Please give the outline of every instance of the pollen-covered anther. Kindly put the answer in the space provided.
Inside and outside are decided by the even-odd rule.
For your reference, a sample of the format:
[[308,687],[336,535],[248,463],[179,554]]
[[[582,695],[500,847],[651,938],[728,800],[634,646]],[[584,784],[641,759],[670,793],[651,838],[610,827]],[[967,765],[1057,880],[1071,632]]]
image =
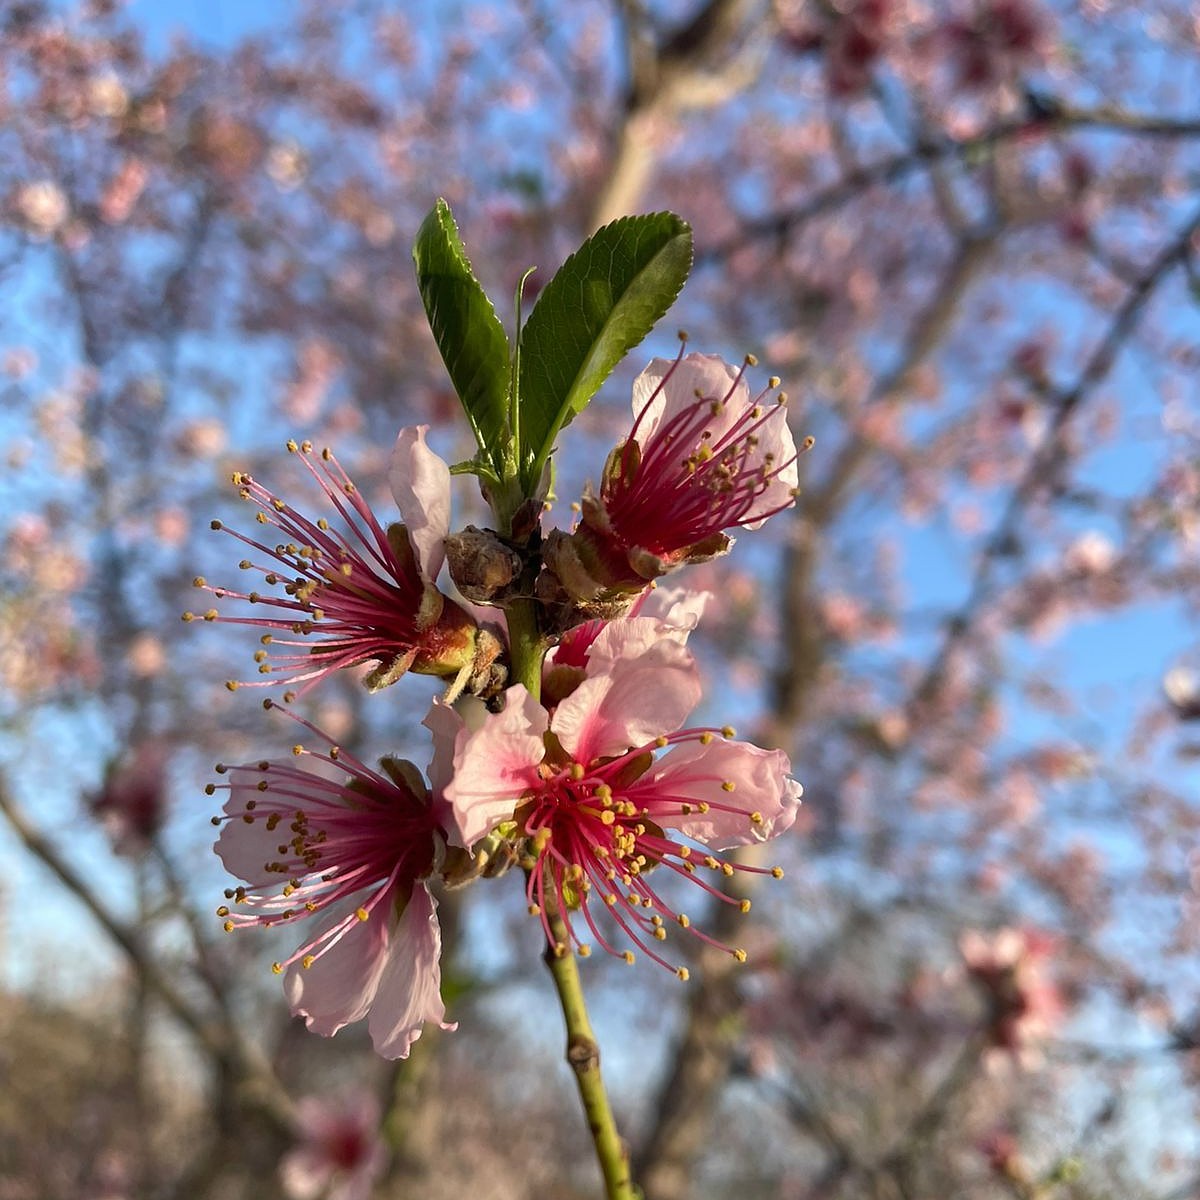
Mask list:
[[748,957],[747,953],[744,949],[738,948],[731,951],[734,959],[740,963],[745,963]]
[[622,953],[622,957],[626,964],[633,965],[636,960],[636,955],[631,951],[627,950]]
[[527,908],[527,911],[530,916],[539,916],[542,911],[541,906],[535,903],[530,903]]
[[592,949],[590,945],[586,943],[583,943],[578,946],[577,951],[578,956],[582,958],[587,958],[591,956]]
[[282,963],[278,962],[273,962],[271,968],[273,973],[277,975],[282,974],[284,969]]
[[681,981],[686,982],[690,979],[690,973],[687,967],[681,966],[676,971],[676,975]]
[[776,866],[771,868],[770,872],[773,878],[780,879],[784,877],[784,870],[780,867]]
[[751,900],[747,898],[743,898],[739,903],[739,909],[743,914],[751,912]]
[[735,728],[729,725],[727,725],[721,728],[721,736],[726,739],[732,739],[736,737],[736,732]]
[[733,792],[735,789],[735,782],[731,780],[722,781],[721,787],[724,792]]
[[360,907],[355,910],[355,915],[360,922],[364,922],[368,920],[370,915],[367,909],[363,907]]

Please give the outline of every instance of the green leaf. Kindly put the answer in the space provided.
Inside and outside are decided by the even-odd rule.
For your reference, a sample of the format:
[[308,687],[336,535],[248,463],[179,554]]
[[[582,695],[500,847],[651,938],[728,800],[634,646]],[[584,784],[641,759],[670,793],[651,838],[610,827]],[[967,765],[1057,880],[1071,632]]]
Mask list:
[[434,337],[480,448],[480,459],[502,474],[504,457],[512,455],[507,430],[507,401],[510,378],[510,351],[507,336],[490,300],[475,277],[447,201],[440,198],[419,229],[413,248],[413,258],[420,292]]
[[526,491],[535,486],[560,430],[586,406],[618,362],[645,337],[678,296],[692,266],[692,235],[689,225],[671,212],[622,218],[600,229],[567,260],[541,294],[520,336],[520,419],[526,453],[521,464]]

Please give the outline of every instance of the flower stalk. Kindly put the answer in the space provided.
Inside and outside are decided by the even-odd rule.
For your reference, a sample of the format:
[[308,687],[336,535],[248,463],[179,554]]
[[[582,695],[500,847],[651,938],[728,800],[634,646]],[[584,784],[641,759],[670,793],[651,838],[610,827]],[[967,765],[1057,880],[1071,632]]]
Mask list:
[[[601,1072],[599,1048],[590,1019],[577,963],[566,924],[555,902],[548,897],[544,914],[555,943],[547,946],[544,957],[554,982],[567,1033],[566,1058],[573,1072],[605,1187],[606,1200],[637,1200],[630,1174],[628,1150],[620,1136]],[[512,680],[524,684],[534,698],[539,699],[545,646],[538,631],[536,603],[523,598],[514,599],[506,610],[509,631]]]

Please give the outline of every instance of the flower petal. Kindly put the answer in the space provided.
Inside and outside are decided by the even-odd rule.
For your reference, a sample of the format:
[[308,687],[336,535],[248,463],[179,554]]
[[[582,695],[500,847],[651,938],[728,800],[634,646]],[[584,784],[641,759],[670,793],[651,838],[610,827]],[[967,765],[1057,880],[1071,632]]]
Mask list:
[[407,1057],[413,1042],[420,1037],[425,1021],[437,1022],[445,1029],[455,1029],[457,1024],[443,1022],[445,1011],[440,992],[440,931],[436,916],[436,903],[426,887],[422,885],[414,888],[404,912],[393,930],[377,992],[369,1014],[368,1027],[375,1050],[384,1057],[394,1059]]
[[[787,830],[794,822],[803,788],[789,776],[790,762],[781,750],[764,750],[747,743],[715,740],[707,745],[695,741],[674,748],[631,791],[636,803],[649,807],[651,818],[665,828],[673,828],[689,838],[717,849],[765,841]],[[679,802],[710,805],[709,811],[682,816],[670,812]],[[757,814],[762,820],[752,821],[750,813]],[[722,784],[733,784],[728,790]]]
[[697,592],[685,587],[667,587],[659,585],[647,591],[634,609],[636,615],[655,619],[666,626],[686,632],[696,629],[710,601],[714,600],[713,593],[706,591]]
[[[635,419],[645,410],[636,429],[636,439],[643,448],[660,425],[695,405],[698,393],[703,398],[720,401],[729,393],[738,375],[737,370],[718,356],[692,353],[677,361],[655,357],[633,383],[632,404]],[[745,384],[740,384],[725,411],[714,416],[706,427],[713,431],[714,440],[727,431],[733,420],[748,406],[749,392]]]
[[[599,757],[617,755],[677,729],[701,697],[701,683],[693,657],[682,644],[669,638],[646,647],[640,629],[614,631],[608,643],[601,643],[615,626],[639,625],[637,620],[612,624],[596,640],[589,655],[589,675],[574,692],[558,705],[551,726],[564,748],[580,763],[588,763]],[[608,657],[608,652],[623,652],[617,657]]]
[[450,473],[447,464],[425,444],[428,425],[402,428],[393,450],[388,477],[393,494],[402,517],[422,576],[432,582],[440,571],[444,558],[444,539],[449,531],[451,510]]
[[[229,771],[231,782],[230,794],[223,808],[224,813],[231,818],[223,823],[214,850],[230,873],[249,884],[274,886],[279,880],[265,868],[279,858],[279,833],[268,829],[267,813],[253,813],[254,802],[262,798],[256,785],[265,775],[251,767],[230,767]],[[303,800],[298,800],[299,807],[305,807]]]
[[456,739],[453,779],[444,790],[444,797],[451,803],[464,846],[468,847],[512,815],[519,798],[537,779],[537,769],[546,753],[543,738],[548,722],[547,713],[521,684],[507,689],[505,709],[499,713],[487,713],[479,727],[472,730],[467,722]]
[[[373,1003],[386,962],[389,943],[388,919],[383,915],[392,911],[393,896],[387,895],[381,897],[371,918],[364,922],[357,920],[340,939],[306,969],[297,961],[286,971],[283,988],[293,1015],[305,1016],[308,1029],[323,1036],[332,1036],[345,1026],[363,1018]],[[322,932],[354,914],[352,906],[340,908],[322,923]]]

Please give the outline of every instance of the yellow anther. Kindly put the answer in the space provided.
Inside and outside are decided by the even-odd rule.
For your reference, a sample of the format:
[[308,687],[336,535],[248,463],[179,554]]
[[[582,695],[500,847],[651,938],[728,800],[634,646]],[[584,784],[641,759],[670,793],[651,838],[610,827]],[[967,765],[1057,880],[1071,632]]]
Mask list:
[[676,972],[677,976],[681,981],[686,982],[690,979],[690,974],[687,967],[679,967]]
[[714,736],[710,731],[706,731],[701,735],[699,740],[702,746],[709,746],[714,740]]
[[615,815],[611,809],[605,809],[600,815],[601,823],[607,826],[613,825],[615,821]]
[[274,974],[278,975],[282,973],[284,968],[280,962],[274,962],[271,969]]
[[622,955],[623,960],[629,965],[633,965],[635,961],[635,956],[633,952],[627,950]]
[[778,388],[782,382],[780,377],[772,375],[768,380],[768,387],[772,389]]
[[745,950],[740,948],[732,950],[732,955],[737,962],[744,963],[747,961],[747,954]]
[[778,866],[771,868],[771,874],[773,878],[778,879],[783,878],[784,873],[782,868]]
[[609,893],[604,896],[604,901],[608,906],[613,907],[617,904],[618,898],[615,893]]
[[301,756],[304,752],[304,747],[300,744],[295,744],[292,748],[292,752],[294,756]]
[[691,923],[689,918],[686,914],[680,913],[676,919],[681,928],[688,929]]
[[721,786],[723,791],[728,792],[733,792],[735,789],[735,782],[731,780],[727,780],[722,782]]
[[584,943],[579,945],[577,952],[580,958],[585,958],[590,957],[591,953],[591,945]]
[[665,748],[669,743],[668,737],[660,736],[655,739],[655,744],[657,748]]
[[722,736],[727,739],[733,739],[736,735],[736,731],[733,726],[726,725],[721,730]]
[[758,811],[754,811],[749,814],[750,822],[756,825],[761,825],[765,822],[762,813]]
[[565,958],[568,952],[568,946],[564,943],[560,941],[554,944],[553,948],[553,952],[556,958]]
[[527,911],[530,916],[539,916],[542,910],[539,905],[535,903],[532,903],[528,905]]
[[203,615],[203,620],[210,622],[215,621],[219,615],[217,609],[213,608],[206,611]]
[[223,905],[217,908],[216,913],[219,917],[227,917],[230,913],[229,906]]
[[758,361],[755,355],[751,354],[746,354],[744,360],[745,364],[750,367],[758,366]]
[[660,927],[656,927],[653,932],[655,939],[662,941],[666,939],[666,932],[664,928]]
[[576,781],[582,780],[584,776],[584,769],[582,765],[574,761],[570,766],[569,773],[571,778]]
[[309,454],[313,451],[313,443],[309,440],[305,439],[301,444],[302,453]]
[[363,907],[360,907],[356,910],[355,914],[358,920],[364,922],[368,920],[369,916],[369,912]]
[[687,845],[681,845],[678,850],[678,854],[681,859],[688,859],[692,852],[692,848]]
[[332,450],[328,447],[324,447],[321,452],[321,456],[324,461],[330,461],[332,458]]
[[207,580],[202,576],[195,576],[192,582],[193,587],[200,588],[205,588]]
[[301,961],[301,965],[306,970],[310,968],[316,960],[316,956],[311,954],[304,956]]
[[727,877],[732,877],[736,871],[732,863],[724,862],[720,864],[720,868],[723,874]]
[[751,911],[751,899],[745,898],[739,902],[739,909],[743,914]]
[[288,439],[286,443],[286,449],[292,453],[297,453],[299,449],[298,443],[293,439]]
[[232,920],[227,920],[223,922],[223,930],[228,933],[234,932],[235,924]]

